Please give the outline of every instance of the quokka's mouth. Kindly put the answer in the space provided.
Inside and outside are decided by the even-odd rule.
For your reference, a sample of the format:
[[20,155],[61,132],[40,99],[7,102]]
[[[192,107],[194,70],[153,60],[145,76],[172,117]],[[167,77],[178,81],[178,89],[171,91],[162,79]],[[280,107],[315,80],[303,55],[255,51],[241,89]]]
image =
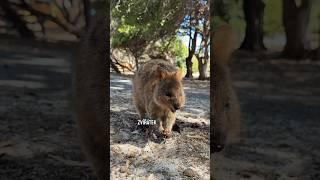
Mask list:
[[170,108],[173,113],[176,112],[176,111],[181,109],[183,107],[179,106],[175,105],[177,106],[172,105],[174,106],[171,106]]

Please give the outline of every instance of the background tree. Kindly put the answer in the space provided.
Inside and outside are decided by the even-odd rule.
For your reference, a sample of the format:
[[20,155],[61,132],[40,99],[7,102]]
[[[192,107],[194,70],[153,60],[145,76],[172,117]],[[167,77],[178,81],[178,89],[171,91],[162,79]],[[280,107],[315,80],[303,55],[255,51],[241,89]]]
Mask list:
[[[320,28],[317,33],[318,33],[318,47],[317,48],[313,50],[313,54],[312,57],[313,55],[312,59],[315,60],[319,60],[320,58]],[[318,21],[320,25],[320,11],[318,15]]]
[[[66,0],[37,1],[15,0],[5,0],[0,2],[0,7],[4,12],[3,16],[4,16],[8,24],[12,23],[15,30],[23,37],[29,37],[34,38],[36,30],[29,28],[36,24],[40,25],[42,34],[45,35],[46,31],[45,22],[51,22],[55,24],[63,30],[78,37],[80,37],[85,26],[89,22],[90,10],[90,1],[86,0],[82,1]],[[84,18],[87,21],[83,21]]]
[[244,0],[243,3],[244,16],[246,24],[245,37],[241,45],[240,49],[252,51],[256,51],[265,50],[266,48],[263,42],[263,25],[264,11],[265,5],[263,1],[261,0]]
[[165,38],[173,36],[180,25],[186,13],[185,2],[172,0],[159,1],[129,0],[115,2],[112,8],[112,23],[114,31],[112,35],[112,48],[121,48],[126,49],[132,53],[136,61],[136,66],[138,69],[138,59],[143,53],[148,45],[155,42],[161,38]]
[[11,5],[9,1],[7,0],[1,0],[0,3],[0,7],[3,11],[4,12],[4,16],[7,21],[12,23],[15,29],[17,29],[17,30],[22,37],[27,38],[33,38],[35,37],[33,31],[28,28],[27,26],[27,22],[24,20],[23,19]]
[[192,1],[190,5],[190,14],[186,15],[184,21],[181,26],[181,29],[184,30],[189,37],[188,51],[188,55],[186,58],[186,67],[187,71],[185,77],[188,78],[193,78],[193,63],[192,61],[195,56],[198,62],[198,67],[199,75],[198,79],[202,80],[206,79],[207,75],[206,73],[209,59],[209,52],[210,38],[209,27],[210,23],[209,6],[209,1],[203,0],[201,1]]
[[199,76],[198,78],[199,80],[203,80],[206,79],[207,75],[207,70],[209,59],[209,51],[210,39],[210,35],[209,31],[210,31],[209,26],[210,20],[209,5],[209,1],[203,1],[201,4],[200,12],[201,20],[201,24],[202,28],[200,29],[201,41],[200,46],[198,52],[194,55],[197,57],[198,63]]
[[285,31],[286,39],[286,43],[284,49],[282,53],[285,57],[290,58],[297,59],[304,58],[308,52],[306,48],[307,41],[306,34],[309,22],[311,7],[311,0],[302,0],[299,6],[295,0],[283,0],[283,24]]
[[189,22],[188,31],[189,38],[188,51],[188,55],[186,58],[186,65],[187,71],[185,77],[188,78],[193,78],[193,72],[192,68],[193,62],[192,64],[192,59],[195,53],[196,49],[198,34],[198,30],[195,28],[197,27],[199,22],[198,17],[198,10],[197,8],[192,12],[190,14],[187,18]]
[[84,8],[83,8],[84,10],[85,24],[87,31],[89,27],[90,27],[91,19],[91,4],[90,0],[83,0],[83,4]]
[[[229,6],[228,2],[225,1],[223,0],[214,0],[212,6],[210,7],[213,7],[213,11],[215,15],[215,17],[218,17],[222,19],[223,21],[228,22],[230,21],[231,17],[230,18],[230,13],[228,12],[229,10]],[[233,3],[231,2],[229,2],[229,3]],[[211,17],[213,17],[212,15]]]
[[265,50],[265,43],[274,51],[274,50],[282,52],[283,57],[291,59],[309,58],[318,59],[319,55],[319,41],[317,40],[319,29],[319,1],[307,0],[284,0],[280,1],[276,0],[270,0],[266,1],[262,0],[245,0],[241,1],[237,0],[231,1],[217,0],[213,2],[214,12],[215,15],[213,19],[215,25],[214,27],[227,23],[231,25],[240,33],[245,35],[240,48],[252,51]]

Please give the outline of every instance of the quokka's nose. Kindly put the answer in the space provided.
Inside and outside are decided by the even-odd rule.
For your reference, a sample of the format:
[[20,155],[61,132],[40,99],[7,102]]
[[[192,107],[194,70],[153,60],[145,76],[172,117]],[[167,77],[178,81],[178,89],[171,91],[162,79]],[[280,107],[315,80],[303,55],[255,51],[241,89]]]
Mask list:
[[174,107],[175,110],[179,110],[181,107],[179,105],[175,104]]

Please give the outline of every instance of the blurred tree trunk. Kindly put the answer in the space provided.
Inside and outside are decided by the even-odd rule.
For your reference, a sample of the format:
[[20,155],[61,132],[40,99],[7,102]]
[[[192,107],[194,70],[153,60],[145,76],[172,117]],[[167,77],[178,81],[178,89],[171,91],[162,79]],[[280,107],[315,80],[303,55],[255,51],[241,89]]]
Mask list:
[[229,12],[228,13],[229,9],[229,7],[228,6],[230,2],[226,2],[225,0],[213,0],[213,6],[210,6],[214,8],[213,11],[215,12],[215,16],[219,16],[222,20],[228,23],[229,23],[231,18]]
[[[315,60],[320,60],[320,29],[318,29],[318,49],[317,47],[314,51],[313,49],[314,53],[312,59]],[[320,23],[320,15],[319,13],[318,19],[319,25]]]
[[90,26],[91,20],[91,5],[90,0],[83,0],[84,8],[84,14],[85,20],[86,26],[85,24],[87,30]]
[[[193,76],[192,68],[193,62],[192,64],[192,59],[195,53],[197,37],[198,36],[198,32],[196,31],[195,30],[194,35],[192,39],[191,31],[190,29],[190,36],[189,41],[191,41],[191,44],[189,50],[188,57],[186,58],[186,62],[187,72],[185,76],[187,78],[192,78]],[[190,42],[189,43],[190,45]]]
[[10,2],[7,0],[0,0],[0,6],[5,14],[6,15],[4,15],[7,21],[13,24],[13,25],[21,36],[24,38],[33,38],[35,37],[33,31],[32,31],[27,27],[26,23],[15,10],[11,7]]
[[244,40],[241,45],[240,49],[252,51],[255,51],[266,50],[266,48],[263,42],[263,25],[264,9],[265,5],[263,1],[261,0],[244,0],[243,4],[243,8],[245,17],[246,25],[246,31]]
[[297,7],[295,0],[283,0],[283,23],[285,31],[286,39],[286,44],[284,49],[282,53],[287,58],[300,59],[305,57],[308,51],[307,51],[305,47],[306,43],[306,33],[309,21],[310,12],[311,8],[311,1],[309,0],[305,0],[301,1],[301,5]]
[[207,69],[208,61],[207,59],[206,61],[204,57],[200,57],[199,60],[198,66],[199,70],[199,75],[198,79],[201,80],[205,80],[207,77],[206,73]]
[[320,47],[318,47],[318,48],[314,50],[313,56],[312,59],[315,60],[320,60]]
[[[208,41],[204,42],[206,43],[205,52],[204,51],[204,56],[201,62],[198,63],[201,64],[199,68],[199,78],[197,79],[201,80],[205,80],[207,77],[207,69],[209,61],[209,52],[208,54],[209,49],[209,45]],[[208,38],[210,38],[209,36]]]
[[[198,34],[198,30],[195,28],[192,27],[197,27],[199,23],[199,17],[198,15],[199,11],[198,7],[195,7],[194,12],[192,12],[190,13],[189,32],[189,40],[188,55],[186,59],[186,67],[187,71],[185,77],[188,78],[193,78],[193,72],[192,68],[193,62],[192,64],[192,59],[195,54],[196,49],[196,45]],[[193,31],[193,35],[192,33]]]
[[[202,35],[202,40],[200,48],[201,47],[197,56],[198,60],[198,65],[199,75],[198,79],[201,80],[205,80],[207,77],[207,69],[209,58],[209,43],[210,35],[209,30],[210,20],[209,7],[208,5],[204,16]],[[204,50],[203,55],[204,56],[200,57],[200,53],[202,50],[200,50],[203,49]]]
[[[314,54],[312,59],[315,60],[320,60],[320,29],[318,29],[318,48],[314,50]],[[319,13],[318,19],[319,25],[320,23],[320,15]]]

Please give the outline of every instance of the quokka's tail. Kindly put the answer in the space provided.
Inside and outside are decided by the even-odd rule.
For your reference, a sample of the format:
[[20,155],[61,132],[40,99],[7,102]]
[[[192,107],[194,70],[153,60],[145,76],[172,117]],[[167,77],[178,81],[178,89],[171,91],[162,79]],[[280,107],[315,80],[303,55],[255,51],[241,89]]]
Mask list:
[[214,63],[216,63],[222,65],[226,65],[228,62],[232,53],[239,45],[239,41],[238,34],[234,31],[230,25],[224,25],[220,27],[213,33],[213,53]]

